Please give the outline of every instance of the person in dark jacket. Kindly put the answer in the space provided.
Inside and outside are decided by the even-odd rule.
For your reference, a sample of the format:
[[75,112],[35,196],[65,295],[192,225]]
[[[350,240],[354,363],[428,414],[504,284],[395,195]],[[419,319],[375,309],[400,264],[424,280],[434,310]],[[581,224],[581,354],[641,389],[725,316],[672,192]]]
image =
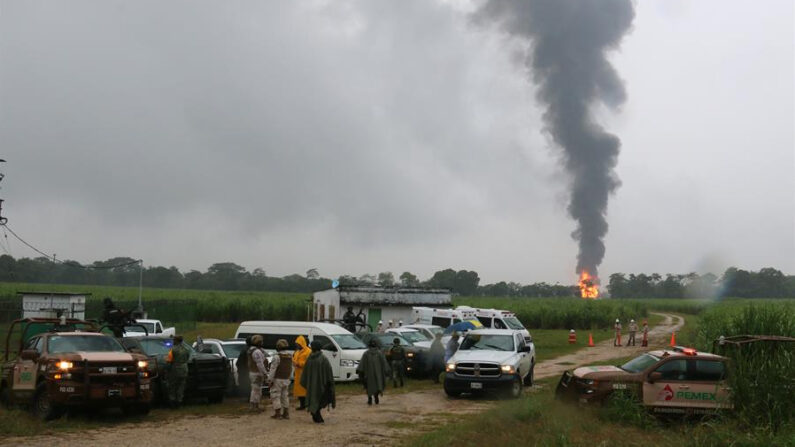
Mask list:
[[445,362],[449,360],[457,351],[459,347],[459,335],[456,331],[450,339],[447,344],[445,352],[445,359],[444,357]]
[[247,402],[249,401],[250,391],[250,383],[248,367],[248,349],[252,346],[251,339],[251,335],[245,339],[246,346],[245,349],[241,351],[237,359],[236,365],[238,378],[238,394],[244,397]]
[[317,423],[324,423],[320,410],[330,405],[334,409],[336,406],[333,371],[331,365],[322,352],[322,342],[315,340],[310,345],[312,352],[309,356],[305,364],[300,380],[301,386],[306,389],[306,404],[314,422]]
[[393,341],[393,346],[389,349],[392,374],[393,387],[398,387],[398,380],[400,383],[400,387],[404,387],[404,382],[406,375],[406,369],[405,360],[406,356],[405,349],[400,344],[400,339],[396,337]]
[[434,383],[439,383],[439,376],[444,371],[445,349],[442,340],[442,333],[437,333],[430,347],[430,370]]
[[368,396],[368,405],[372,404],[374,398],[376,405],[379,404],[379,395],[382,395],[385,388],[386,380],[390,373],[390,369],[386,359],[383,353],[378,347],[376,340],[374,338],[370,340],[368,350],[363,354],[356,372],[362,380],[364,386]]

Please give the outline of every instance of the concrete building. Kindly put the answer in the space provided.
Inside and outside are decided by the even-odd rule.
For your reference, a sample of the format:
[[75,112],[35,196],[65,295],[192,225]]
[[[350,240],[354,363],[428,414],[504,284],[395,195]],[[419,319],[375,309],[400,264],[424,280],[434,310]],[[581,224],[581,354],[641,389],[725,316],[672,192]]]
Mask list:
[[451,291],[446,289],[410,288],[367,286],[341,286],[337,288],[313,293],[313,321],[341,320],[348,307],[352,307],[355,314],[361,313],[368,325],[374,330],[379,320],[383,320],[385,325],[392,319],[397,326],[398,321],[402,320],[404,324],[410,324],[412,320],[412,307],[423,306],[438,308],[451,307]]
[[23,318],[56,318],[63,314],[66,318],[85,319],[86,297],[91,295],[91,293],[40,292],[18,292],[22,297]]

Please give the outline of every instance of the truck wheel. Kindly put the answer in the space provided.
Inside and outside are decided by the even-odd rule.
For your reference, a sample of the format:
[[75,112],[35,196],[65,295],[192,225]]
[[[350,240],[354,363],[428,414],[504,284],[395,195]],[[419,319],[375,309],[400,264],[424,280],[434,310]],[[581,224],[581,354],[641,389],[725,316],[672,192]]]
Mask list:
[[214,394],[209,395],[208,398],[208,402],[211,404],[218,404],[223,402],[224,398],[224,391],[221,391]]
[[56,405],[50,400],[47,390],[46,383],[44,382],[37,385],[33,400],[32,410],[35,416],[40,419],[46,421],[55,419],[61,416],[64,412],[64,408]]
[[460,396],[461,392],[460,391],[452,390],[452,389],[448,387],[447,383],[445,380],[444,386],[444,390],[447,395],[452,398],[456,398]]
[[534,383],[534,362],[532,362],[530,368],[530,370],[524,379],[524,385],[532,387]]
[[514,398],[519,398],[522,394],[523,386],[523,382],[521,377],[516,377],[512,382],[509,391],[509,397]]

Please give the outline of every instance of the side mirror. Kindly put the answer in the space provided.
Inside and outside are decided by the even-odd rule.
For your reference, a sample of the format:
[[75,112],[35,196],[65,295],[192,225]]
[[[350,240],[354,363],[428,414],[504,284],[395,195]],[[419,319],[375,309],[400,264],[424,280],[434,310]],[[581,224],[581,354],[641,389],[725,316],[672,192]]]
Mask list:
[[653,383],[662,379],[662,373],[660,372],[651,372],[648,377],[648,381],[649,383]]
[[24,360],[34,360],[34,361],[38,358],[39,354],[36,350],[23,350],[20,354],[20,358]]
[[526,353],[531,352],[531,347],[526,345],[520,349],[520,352],[524,352]]

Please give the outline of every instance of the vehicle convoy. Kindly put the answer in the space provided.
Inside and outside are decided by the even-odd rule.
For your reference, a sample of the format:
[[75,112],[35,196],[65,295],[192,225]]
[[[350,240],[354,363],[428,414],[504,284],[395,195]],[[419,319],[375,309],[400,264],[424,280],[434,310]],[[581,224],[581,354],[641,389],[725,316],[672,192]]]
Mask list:
[[[236,395],[241,392],[240,388],[241,384],[238,371],[237,364],[238,359],[241,353],[248,348],[244,339],[228,339],[224,340],[216,339],[205,339],[199,338],[192,346],[197,352],[212,354],[218,354],[226,360],[229,366],[230,371],[227,388],[228,394]],[[275,354],[270,351],[266,351],[266,359],[269,365]],[[263,395],[268,388],[267,384],[263,382]],[[244,380],[245,384],[248,381]]]
[[127,352],[115,338],[98,332],[99,328],[92,323],[80,320],[29,318],[15,321],[11,324],[6,341],[5,362],[2,367],[0,387],[0,396],[6,405],[17,404],[29,405],[36,416],[44,420],[56,419],[69,408],[84,407],[120,407],[126,413],[148,413],[152,397],[150,388],[151,374],[146,356]]
[[535,362],[535,348],[532,342],[527,343],[521,332],[505,329],[477,329],[467,333],[458,350],[446,363],[445,368],[444,390],[448,396],[456,397],[463,393],[475,393],[493,389],[507,391],[508,395],[515,398],[520,396],[525,385],[532,386]]
[[587,366],[564,372],[556,389],[556,397],[584,404],[602,404],[608,397],[617,392],[631,393],[640,398],[644,406],[658,413],[704,413],[733,408],[729,398],[730,390],[726,382],[727,358],[714,354],[699,352],[691,348],[676,347],[670,350],[656,350],[645,353],[620,366]]
[[236,332],[235,338],[245,338],[257,334],[262,335],[264,341],[263,346],[267,351],[275,352],[276,342],[280,339],[287,340],[292,350],[296,349],[294,341],[299,335],[303,335],[308,342],[319,341],[323,344],[322,352],[331,364],[333,375],[335,381],[353,381],[357,379],[356,369],[367,347],[349,331],[337,325],[329,323],[288,321],[246,321],[241,323]]
[[375,340],[378,347],[383,352],[386,357],[387,361],[391,361],[391,348],[395,339],[398,339],[405,352],[406,358],[405,357],[406,373],[409,375],[418,375],[423,374],[426,370],[426,364],[429,357],[428,350],[414,345],[398,333],[358,333],[357,335],[365,345],[369,345],[370,340]]
[[174,327],[165,328],[160,320],[150,319],[134,319],[135,324],[124,326],[124,337],[136,337],[150,335],[155,335],[174,336],[176,332]]
[[[210,403],[217,403],[222,402],[228,386],[229,367],[227,361],[219,355],[197,352],[186,343],[182,345],[189,351],[188,374],[184,391],[186,398],[207,398]],[[148,357],[149,365],[149,370],[152,376],[152,395],[155,402],[168,402],[167,376],[169,366],[165,360],[173,345],[173,337],[156,334],[155,336],[132,337],[120,339],[122,344],[127,351],[142,353]]]

